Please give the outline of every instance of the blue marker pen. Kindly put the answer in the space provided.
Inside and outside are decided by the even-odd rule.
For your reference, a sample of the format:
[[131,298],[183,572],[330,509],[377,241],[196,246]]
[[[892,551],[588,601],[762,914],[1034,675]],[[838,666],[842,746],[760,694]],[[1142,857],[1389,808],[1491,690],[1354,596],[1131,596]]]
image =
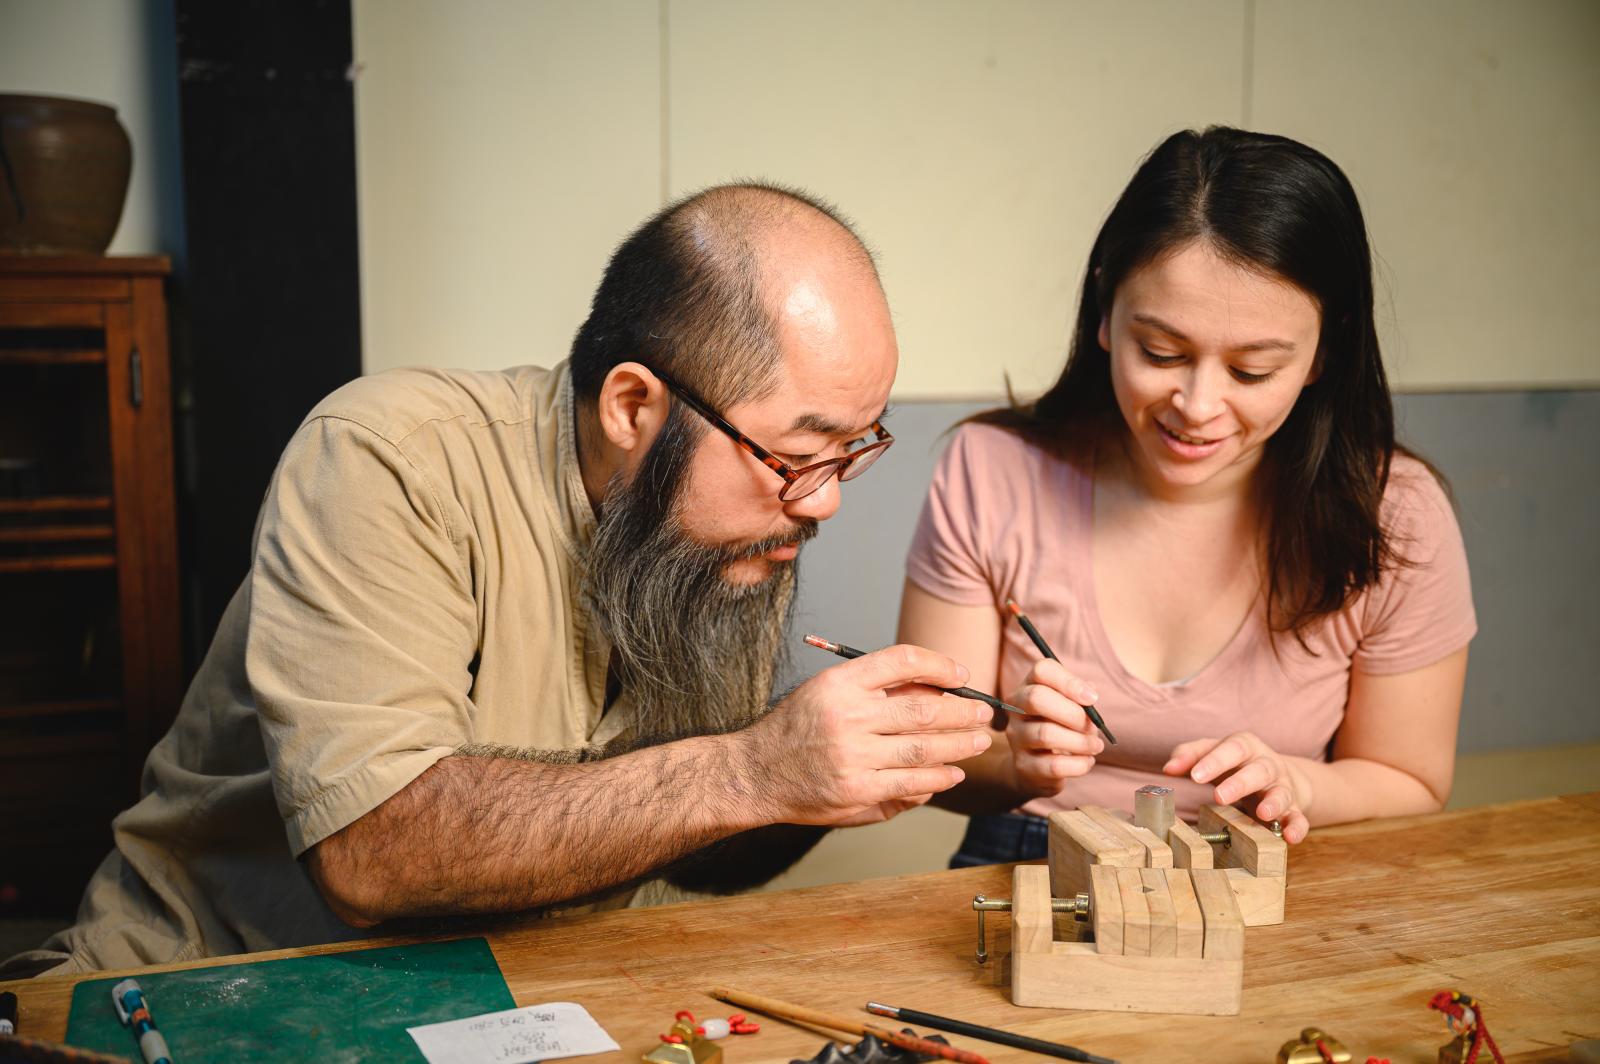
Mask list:
[[132,1028],[138,1039],[141,1052],[147,1064],[172,1064],[170,1053],[149,1012],[148,1004],[138,983],[133,979],[126,979],[116,984],[111,991],[114,1004],[121,1022]]

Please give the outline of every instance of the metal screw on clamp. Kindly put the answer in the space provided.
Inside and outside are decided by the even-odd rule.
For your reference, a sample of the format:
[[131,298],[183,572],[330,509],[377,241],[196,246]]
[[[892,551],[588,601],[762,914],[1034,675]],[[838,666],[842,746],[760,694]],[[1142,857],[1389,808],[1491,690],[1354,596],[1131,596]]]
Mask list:
[[[976,960],[978,964],[985,964],[987,960],[985,917],[985,912],[1009,912],[1013,908],[1011,900],[999,899],[990,900],[984,894],[980,893],[973,898],[972,907],[978,914],[978,937]],[[1080,893],[1071,898],[1051,898],[1052,913],[1089,914],[1089,895]]]
[[[1231,846],[1231,833],[1225,829],[1221,832],[1209,833],[1199,833],[1202,841],[1212,844],[1219,844],[1225,846]],[[1268,825],[1273,834],[1280,839],[1284,836],[1280,820],[1274,820]]]

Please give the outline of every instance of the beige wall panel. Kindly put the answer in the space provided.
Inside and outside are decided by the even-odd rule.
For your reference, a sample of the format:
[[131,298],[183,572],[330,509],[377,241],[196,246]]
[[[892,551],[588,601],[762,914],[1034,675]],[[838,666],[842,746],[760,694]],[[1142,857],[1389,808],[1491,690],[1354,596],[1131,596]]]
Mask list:
[[1407,2],[1367,0],[1314,4],[1262,0],[1256,10],[1252,126],[1304,139],[1328,153],[1350,175],[1361,197],[1379,262],[1380,330],[1392,379],[1406,388],[1600,383],[1600,359],[1588,318],[1600,295],[1600,198],[1594,194],[1600,166],[1600,5],[1588,0]]
[[181,230],[178,149],[175,122],[176,86],[157,79],[172,77],[171,54],[154,55],[158,49],[171,49],[170,39],[153,39],[162,11],[131,0],[0,0],[0,92],[80,98],[114,106],[133,146],[133,163],[123,213],[107,254],[176,253]]
[[838,203],[876,247],[899,333],[903,358],[895,393],[903,399],[1002,395],[1005,371],[1024,391],[1042,387],[1058,374],[1084,262],[1099,223],[1141,157],[1164,135],[1182,127],[1241,120],[1244,22],[1241,3],[967,2],[960,0],[823,0],[805,5],[741,0],[672,0],[669,10],[669,177],[674,194],[735,177],[762,177],[800,185]]
[[631,227],[658,207],[660,194],[660,14],[656,0],[547,0],[538,4],[500,0],[354,0],[355,51],[360,68],[356,96],[363,297],[364,365],[369,372],[409,364],[488,368],[520,363],[550,364],[564,357],[610,251]]

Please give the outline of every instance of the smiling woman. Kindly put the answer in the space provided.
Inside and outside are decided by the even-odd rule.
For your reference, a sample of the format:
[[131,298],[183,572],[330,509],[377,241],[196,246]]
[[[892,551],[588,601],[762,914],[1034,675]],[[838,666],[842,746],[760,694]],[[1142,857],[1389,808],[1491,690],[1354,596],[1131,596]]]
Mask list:
[[[1200,803],[1245,801],[1297,843],[1313,824],[1440,809],[1449,793],[1467,646],[1476,629],[1461,538],[1442,484],[1428,465],[1399,448],[1373,320],[1370,255],[1362,213],[1346,176],[1324,155],[1289,139],[1218,127],[1169,137],[1145,160],[1107,219],[1091,252],[1069,360],[1060,380],[1039,399],[979,415],[957,432],[936,476],[910,555],[899,638],[954,654],[1035,716],[1007,724],[1004,740],[965,766],[968,782],[938,801],[976,815],[956,864],[1044,856],[1043,814],[1083,804],[1118,806],[1141,784],[1171,782],[1190,817]],[[1006,598],[1021,602],[1061,661],[1038,662],[1031,643],[1000,612]],[[1090,731],[1082,706],[1096,704],[1121,741],[1110,750]]]

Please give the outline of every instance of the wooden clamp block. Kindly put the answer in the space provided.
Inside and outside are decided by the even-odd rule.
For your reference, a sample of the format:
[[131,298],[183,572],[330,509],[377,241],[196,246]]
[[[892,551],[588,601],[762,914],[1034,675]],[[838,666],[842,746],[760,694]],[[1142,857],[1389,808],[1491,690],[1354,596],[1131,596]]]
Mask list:
[[1101,953],[1125,954],[1124,937],[1124,915],[1118,883],[1118,871],[1115,867],[1098,865],[1092,868],[1091,905],[1090,917],[1094,932],[1094,938]]
[[1232,806],[1208,805],[1201,806],[1199,813],[1199,831],[1204,834],[1227,832],[1231,838],[1231,843],[1221,849],[1219,867],[1240,867],[1257,876],[1282,876],[1286,875],[1287,847],[1285,841],[1251,817]]
[[[1116,884],[1123,921],[1123,954],[1129,956],[1149,956],[1151,952],[1151,913],[1145,894],[1141,870],[1136,868],[1118,868],[1116,872]],[[1091,894],[1091,912],[1095,899]]]
[[1205,925],[1189,869],[1168,869],[1164,871],[1174,907],[1176,938],[1176,957],[1202,957]]
[[1098,807],[1084,806],[1079,810],[1087,815],[1101,828],[1127,845],[1137,845],[1141,850],[1137,864],[1141,867],[1173,867],[1173,856],[1171,848],[1151,831],[1136,824],[1125,814]]
[[1228,880],[1236,896],[1246,926],[1258,926],[1282,923],[1284,918],[1287,857],[1287,843],[1246,814],[1231,806],[1204,805],[1199,811],[1199,831],[1205,834],[1228,833],[1231,842],[1214,848],[1215,866],[1227,871]]
[[1142,882],[1142,888],[1149,915],[1149,951],[1151,956],[1164,957],[1177,957],[1177,934],[1176,911],[1164,868],[1145,868],[1136,870]]
[[1225,870],[1201,869],[1189,871],[1204,925],[1203,954],[1206,958],[1242,960],[1245,922]]
[[1145,862],[1145,851],[1142,845],[1124,832],[1113,832],[1082,810],[1052,812],[1049,818],[1049,871],[1050,889],[1056,897],[1070,898],[1079,893],[1088,893],[1091,885],[1090,869],[1095,865],[1123,867],[1141,867]]
[[1167,840],[1173,854],[1174,867],[1190,869],[1203,868],[1208,869],[1214,867],[1214,858],[1211,846],[1202,839],[1198,830],[1179,819],[1173,823],[1169,830]]
[[1042,865],[1018,865],[1014,871],[1014,889],[1012,911],[1012,948],[1014,954],[1048,950],[1053,938],[1053,918],[1047,868]]
[[1088,866],[1090,915],[1096,934],[1096,942],[1049,941],[1050,885],[1040,866],[1019,865],[1014,872],[1012,978],[1012,997],[1015,1004],[1035,1007],[1236,1016],[1241,1003],[1243,923],[1225,871],[1143,868],[1097,864]]

